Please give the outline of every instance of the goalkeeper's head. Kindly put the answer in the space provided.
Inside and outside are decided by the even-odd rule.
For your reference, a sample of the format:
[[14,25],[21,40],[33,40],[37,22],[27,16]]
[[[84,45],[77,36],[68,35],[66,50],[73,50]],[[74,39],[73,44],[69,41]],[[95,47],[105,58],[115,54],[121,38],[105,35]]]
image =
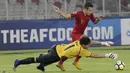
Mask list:
[[80,41],[80,45],[84,48],[86,48],[91,42],[90,38],[86,35],[82,35],[79,41]]

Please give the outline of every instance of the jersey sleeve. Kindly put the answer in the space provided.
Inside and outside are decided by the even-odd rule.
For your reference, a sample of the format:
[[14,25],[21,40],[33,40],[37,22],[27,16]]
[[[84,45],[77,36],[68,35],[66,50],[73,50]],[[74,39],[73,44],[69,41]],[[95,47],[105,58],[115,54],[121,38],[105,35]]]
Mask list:
[[71,18],[73,18],[77,16],[78,14],[78,12],[74,11],[76,12],[72,12],[71,14]]
[[92,21],[93,22],[97,19],[95,18],[93,12],[90,16],[90,18]]
[[90,52],[86,50],[82,50],[80,54],[80,56],[84,56],[87,57],[91,56],[91,52]]

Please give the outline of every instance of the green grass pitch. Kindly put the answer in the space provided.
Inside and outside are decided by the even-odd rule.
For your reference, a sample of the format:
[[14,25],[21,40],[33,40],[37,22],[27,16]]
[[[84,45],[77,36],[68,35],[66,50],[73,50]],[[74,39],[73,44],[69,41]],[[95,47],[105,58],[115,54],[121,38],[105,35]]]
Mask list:
[[[130,46],[121,46],[123,47],[119,46],[121,47],[113,47],[107,48],[109,47],[94,48],[90,48],[89,51],[101,54],[112,52],[117,53],[119,55],[119,59],[118,60],[122,60],[126,65],[126,66],[123,71],[118,71],[114,69],[114,64],[115,64],[117,60],[114,60],[107,58],[102,59],[98,59],[82,57],[80,61],[82,70],[77,70],[72,64],[72,63],[74,59],[67,60],[64,64],[64,66],[66,70],[65,72],[60,71],[55,65],[56,65],[55,63],[46,67],[46,72],[44,73],[130,73]],[[28,57],[35,57],[39,55],[41,53],[43,53],[47,51],[48,50],[44,50],[40,49],[41,50],[25,50],[9,51],[0,51],[0,73],[42,73],[42,72],[36,69],[36,67],[38,64],[23,65],[18,67],[16,71],[16,72],[13,71],[12,66],[13,68],[13,63],[16,58],[22,59]]]

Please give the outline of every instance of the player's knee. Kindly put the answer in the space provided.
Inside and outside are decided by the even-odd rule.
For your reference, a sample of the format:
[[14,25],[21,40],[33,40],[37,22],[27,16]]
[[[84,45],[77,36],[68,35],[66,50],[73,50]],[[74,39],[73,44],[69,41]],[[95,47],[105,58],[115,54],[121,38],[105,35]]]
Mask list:
[[52,51],[49,49],[48,52],[49,53]]
[[39,57],[36,57],[36,62],[39,63],[40,62]]
[[40,54],[37,58],[36,56],[36,62],[39,63],[41,62],[44,57],[44,54]]
[[61,59],[63,61],[67,60],[68,58],[66,56],[62,56]]
[[81,58],[83,56],[78,56],[76,57]]

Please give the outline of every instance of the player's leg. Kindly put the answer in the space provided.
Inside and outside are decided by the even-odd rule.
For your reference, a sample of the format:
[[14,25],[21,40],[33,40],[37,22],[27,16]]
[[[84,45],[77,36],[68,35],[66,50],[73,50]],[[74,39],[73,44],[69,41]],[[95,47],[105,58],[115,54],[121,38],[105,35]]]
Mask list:
[[74,61],[73,64],[77,69],[81,70],[79,60],[81,57],[82,56],[77,56]]
[[78,34],[72,33],[72,39],[71,43],[77,40],[79,40],[82,35],[83,34]]
[[43,72],[45,71],[44,65],[40,63],[37,67],[37,69]]
[[[44,67],[51,64],[56,62],[60,60],[60,59],[56,51],[56,45],[52,46],[48,51],[48,54],[45,54],[38,57],[40,58],[38,58],[40,63],[39,66],[36,67],[40,70],[40,68]],[[45,71],[45,70],[44,69],[44,71]]]
[[40,63],[44,63],[44,66],[46,66],[50,64],[54,63],[60,60],[60,59],[57,53],[56,49],[56,45],[54,45],[48,50],[48,54],[44,54],[43,56],[39,57],[39,59]]
[[[81,70],[79,62],[79,60],[81,57],[82,56],[77,56],[74,61],[73,64],[77,69]],[[72,34],[72,42],[77,41],[75,40],[79,40],[82,35],[83,34]]]
[[45,71],[44,64],[45,63],[40,64],[42,63],[40,62],[44,60],[40,60],[49,54],[40,54],[38,58],[37,56],[36,60],[39,62],[37,63],[41,63],[37,66],[37,69],[43,71],[44,72]]
[[66,56],[62,56],[60,60],[57,64],[56,66],[62,70],[62,71],[66,71],[65,70],[63,66],[64,61],[68,59]]
[[34,63],[38,63],[38,60],[34,57],[29,57],[21,60],[17,59],[14,61],[14,70],[16,70],[16,68],[20,65],[22,65]]

